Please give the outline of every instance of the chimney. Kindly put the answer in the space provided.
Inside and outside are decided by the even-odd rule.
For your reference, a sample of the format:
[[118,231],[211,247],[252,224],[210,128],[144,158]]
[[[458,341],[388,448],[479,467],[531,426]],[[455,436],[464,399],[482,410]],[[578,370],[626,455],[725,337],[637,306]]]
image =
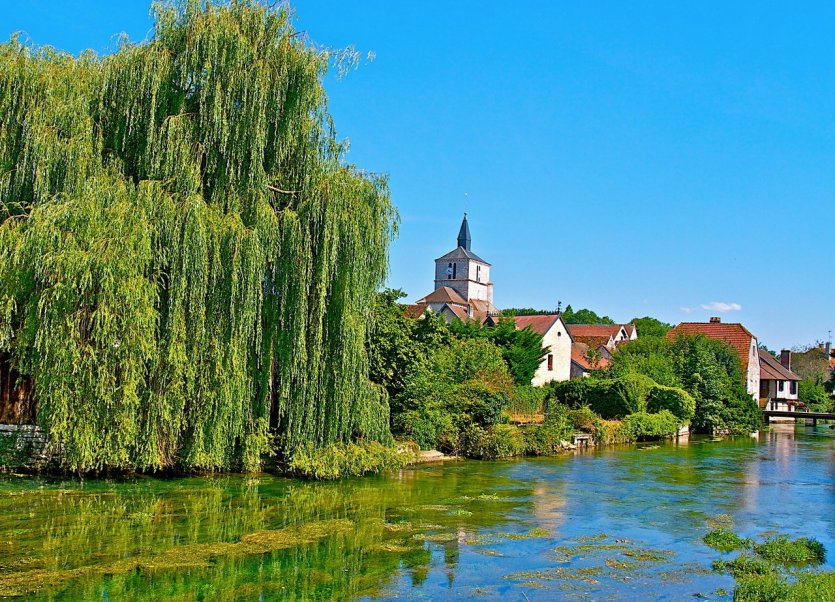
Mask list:
[[721,323],[721,317],[711,317],[709,320],[710,323]]
[[786,369],[791,370],[791,357],[792,351],[785,349],[781,350],[780,357],[780,362]]

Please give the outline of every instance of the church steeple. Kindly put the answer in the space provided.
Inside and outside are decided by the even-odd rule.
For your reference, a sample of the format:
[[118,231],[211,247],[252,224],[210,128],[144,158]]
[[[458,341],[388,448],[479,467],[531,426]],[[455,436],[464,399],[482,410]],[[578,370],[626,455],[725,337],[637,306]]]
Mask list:
[[461,247],[468,251],[470,250],[471,244],[471,237],[468,224],[467,215],[465,212],[458,236],[458,247]]

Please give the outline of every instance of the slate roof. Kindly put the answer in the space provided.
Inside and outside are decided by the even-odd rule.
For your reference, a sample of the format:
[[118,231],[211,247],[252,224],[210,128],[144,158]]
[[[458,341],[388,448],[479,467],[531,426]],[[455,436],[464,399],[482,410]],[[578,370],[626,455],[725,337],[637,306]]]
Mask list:
[[724,341],[736,350],[744,373],[748,373],[749,363],[749,355],[752,339],[756,341],[756,337],[741,324],[735,323],[712,322],[708,323],[682,322],[667,333],[667,338],[672,340],[681,335],[702,335],[708,338]]
[[800,376],[784,367],[776,358],[766,351],[761,351],[759,355],[760,363],[760,375],[761,379],[788,381],[791,380],[798,381],[802,380]]
[[490,266],[491,264],[482,259],[471,251],[459,246],[457,248],[438,258],[437,261],[453,259],[468,259],[477,261],[485,265]]

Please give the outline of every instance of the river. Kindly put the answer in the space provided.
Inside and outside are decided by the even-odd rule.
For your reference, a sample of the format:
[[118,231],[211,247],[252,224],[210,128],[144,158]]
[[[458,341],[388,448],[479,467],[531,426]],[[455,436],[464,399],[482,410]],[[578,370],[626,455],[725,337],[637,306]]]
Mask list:
[[688,599],[729,600],[734,580],[710,571],[711,561],[723,557],[700,541],[711,528],[725,525],[750,538],[777,532],[818,538],[827,548],[827,568],[835,568],[835,428],[778,426],[758,436],[717,440],[694,437],[688,442],[611,447],[555,457],[498,461],[468,461],[410,468],[394,474],[330,483],[312,483],[270,476],[225,476],[164,479],[145,477],[124,481],[58,480],[7,475],[0,478],[0,595],[49,600],[610,600],[679,600]]

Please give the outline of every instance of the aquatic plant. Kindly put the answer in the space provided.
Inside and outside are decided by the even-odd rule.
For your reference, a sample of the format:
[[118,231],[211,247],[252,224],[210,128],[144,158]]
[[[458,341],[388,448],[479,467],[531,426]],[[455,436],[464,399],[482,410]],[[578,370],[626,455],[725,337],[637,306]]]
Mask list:
[[746,538],[742,538],[732,531],[720,528],[710,532],[704,536],[703,540],[705,544],[719,551],[725,552],[729,552],[745,548],[750,548],[754,542],[750,539]]
[[817,565],[823,563],[825,558],[825,547],[818,541],[811,538],[799,538],[794,540],[782,535],[771,538],[760,544],[754,545],[754,551],[760,556],[772,562],[783,564],[806,564]]
[[383,281],[395,219],[385,179],[344,163],[344,147],[334,133],[321,80],[330,62],[342,55],[312,47],[292,28],[287,7],[272,8],[254,0],[154,4],[155,24],[151,40],[135,45],[124,39],[116,52],[100,58],[88,51],[76,57],[48,48],[31,48],[15,38],[0,47],[0,310],[0,351],[11,353],[13,366],[37,383],[38,419],[66,467],[81,471],[103,469],[157,469],[175,465],[189,469],[257,468],[276,440],[279,453],[290,454],[304,445],[344,444],[357,437],[389,443],[386,393],[368,382],[364,342],[373,292]]

